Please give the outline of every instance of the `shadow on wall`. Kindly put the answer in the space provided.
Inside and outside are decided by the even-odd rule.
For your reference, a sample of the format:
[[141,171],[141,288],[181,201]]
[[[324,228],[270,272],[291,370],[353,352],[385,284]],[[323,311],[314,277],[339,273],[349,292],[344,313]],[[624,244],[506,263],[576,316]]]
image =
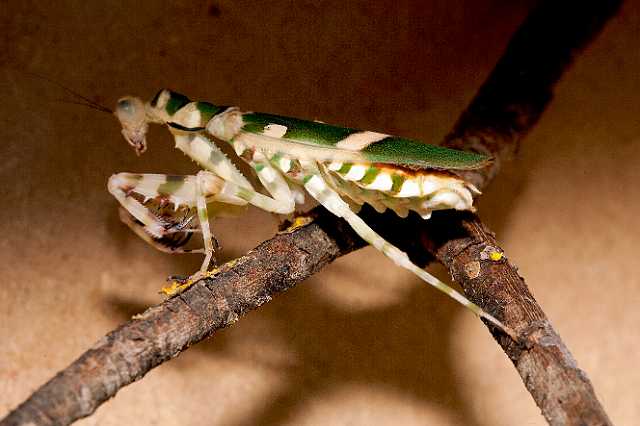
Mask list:
[[[247,365],[262,366],[275,370],[285,385],[278,386],[275,392],[264,395],[261,401],[252,401],[259,409],[246,408],[252,417],[243,419],[236,424],[281,425],[293,420],[315,398],[333,394],[342,387],[348,385],[360,385],[374,389],[387,388],[416,399],[440,406],[461,424],[472,425],[480,424],[474,417],[461,390],[452,361],[454,355],[450,340],[451,332],[448,325],[454,323],[461,310],[457,305],[437,292],[417,282],[402,303],[385,308],[354,312],[343,310],[314,294],[313,287],[323,284],[316,279],[309,279],[302,286],[282,295],[255,313],[243,318],[243,326],[217,333],[209,340],[190,349],[217,359],[242,359],[243,355],[233,348],[241,341],[240,345],[259,346],[265,339],[286,342],[286,350],[295,355],[295,362],[270,365],[270,361],[261,358],[258,351],[246,357]],[[124,321],[147,308],[135,302],[116,298],[106,301],[113,313]],[[267,336],[248,333],[253,323],[260,323],[260,330],[268,330]],[[164,367],[183,369],[181,363],[171,362]]]

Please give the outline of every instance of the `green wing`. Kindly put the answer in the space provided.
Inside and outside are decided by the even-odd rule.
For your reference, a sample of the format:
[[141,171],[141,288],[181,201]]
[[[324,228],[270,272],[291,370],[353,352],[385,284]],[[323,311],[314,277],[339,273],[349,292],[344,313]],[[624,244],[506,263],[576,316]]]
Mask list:
[[244,124],[241,130],[258,135],[264,134],[266,126],[273,125],[283,126],[287,131],[279,138],[292,143],[315,146],[319,148],[353,153],[357,152],[363,160],[375,163],[383,163],[407,166],[411,168],[432,168],[450,170],[460,170],[481,168],[490,162],[491,158],[480,154],[450,149],[400,137],[382,135],[380,139],[354,151],[344,148],[344,141],[349,137],[353,138],[364,131],[356,129],[334,126],[328,124],[263,113],[245,113],[243,117]]
[[[450,149],[424,143],[409,139],[331,125],[323,123],[263,113],[244,113],[242,131],[250,134],[262,135],[264,141],[270,140],[272,146],[292,143],[297,146],[283,147],[284,151],[289,149],[303,153],[310,158],[338,158],[406,166],[412,168],[432,168],[450,170],[476,169],[485,166],[492,158],[480,154]],[[163,108],[169,116],[174,116],[176,112],[191,102],[186,96],[164,89],[159,91],[151,102],[152,107]],[[201,113],[198,129],[184,128],[179,123],[169,122],[170,126],[189,131],[203,129],[213,116],[228,109],[204,102],[196,102],[196,109]],[[265,127],[276,124],[287,130],[276,138],[265,135]],[[163,94],[168,94],[165,105],[156,105]],[[367,141],[358,141],[358,134],[374,137]]]

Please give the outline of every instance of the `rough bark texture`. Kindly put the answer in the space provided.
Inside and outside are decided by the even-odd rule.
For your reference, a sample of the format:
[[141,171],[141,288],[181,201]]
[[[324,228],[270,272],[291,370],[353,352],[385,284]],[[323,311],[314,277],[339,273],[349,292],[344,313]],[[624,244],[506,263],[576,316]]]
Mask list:
[[499,312],[499,318],[514,329],[525,339],[525,347],[520,346],[504,336],[495,336],[505,352],[513,362],[524,382],[549,424],[554,425],[605,425],[611,423],[596,396],[590,381],[584,372],[580,370],[567,347],[552,327],[541,308],[536,302],[513,264],[506,257],[494,262],[482,253],[496,250],[501,251],[491,231],[473,214],[439,215],[423,232],[423,241],[427,242],[437,257],[450,271],[455,280],[463,285],[466,296],[492,312]]
[[[523,350],[504,337],[496,339],[512,361],[548,423],[554,425],[602,425],[611,423],[599,401],[587,376],[577,365],[569,350],[551,325],[513,265],[505,258],[500,261],[482,260],[482,251],[489,247],[502,251],[498,246],[493,234],[474,214],[446,214],[435,217],[422,227],[423,240],[431,253],[448,268],[454,279],[463,286],[466,296],[490,312],[497,314],[499,319],[527,338],[527,348]],[[465,177],[483,188],[499,171],[501,161],[509,157],[522,137],[532,128],[551,99],[554,85],[579,49],[597,34],[606,21],[619,7],[620,1],[602,1],[596,4],[544,2],[533,12],[513,37],[505,53],[469,107],[462,115],[445,144],[454,147],[472,148],[495,155],[497,160],[489,171],[475,172]],[[476,275],[477,262],[480,262],[480,272]]]
[[183,350],[207,337],[217,330],[233,324],[245,313],[269,301],[273,296],[290,288],[308,277],[336,258],[365,244],[349,230],[347,223],[336,223],[326,214],[310,225],[291,233],[278,235],[260,245],[239,259],[224,266],[215,278],[199,282],[180,295],[150,309],[108,334],[77,360],[38,390],[23,404],[2,421],[1,425],[36,424],[47,425],[68,424],[91,413],[121,388],[141,378],[154,367],[178,355]]
[[[347,225],[317,208],[315,222],[286,234],[279,234],[237,260],[222,267],[220,274],[196,284],[182,294],[148,310],[107,335],[68,367],[59,373],[1,421],[0,425],[39,424],[67,424],[91,414],[101,403],[115,395],[120,388],[144,376],[148,371],[220,329],[233,323],[242,315],[302,281],[336,258],[364,245]],[[498,332],[496,338],[515,365],[526,386],[549,423],[555,425],[611,424],[585,374],[579,369],[565,345],[551,326],[514,267],[506,258],[492,260],[485,255],[489,251],[500,251],[492,233],[472,213],[440,212],[427,222],[414,217],[403,221],[389,214],[377,215],[366,208],[362,214],[371,225],[408,252],[416,262],[425,263],[433,256],[444,264],[471,300],[515,330],[524,338],[525,344],[517,344]],[[514,150],[518,142],[535,123],[550,100],[553,87],[575,52],[586,44],[616,10],[619,2],[601,2],[598,6],[556,4],[549,2],[538,7],[515,35],[505,54],[445,143],[451,146],[491,153],[497,158],[491,167],[465,176],[483,189],[498,172],[501,164]]]

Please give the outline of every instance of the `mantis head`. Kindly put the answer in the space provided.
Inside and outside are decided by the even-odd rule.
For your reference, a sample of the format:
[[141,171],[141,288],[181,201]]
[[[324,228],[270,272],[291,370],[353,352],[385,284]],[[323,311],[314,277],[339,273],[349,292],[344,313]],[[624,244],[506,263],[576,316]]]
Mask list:
[[138,98],[127,96],[118,100],[114,113],[120,122],[122,127],[122,134],[127,142],[133,147],[138,156],[146,151],[146,135],[148,128],[148,124],[146,110],[144,103]]

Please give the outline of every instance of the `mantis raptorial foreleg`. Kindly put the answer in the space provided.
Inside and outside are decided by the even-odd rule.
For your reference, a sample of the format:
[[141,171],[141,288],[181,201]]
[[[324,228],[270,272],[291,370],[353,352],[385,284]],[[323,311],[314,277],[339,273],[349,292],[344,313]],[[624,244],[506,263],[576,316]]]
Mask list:
[[231,160],[206,136],[201,133],[178,131],[171,128],[177,147],[201,166],[227,181],[227,191],[257,207],[278,214],[289,214],[295,210],[295,202],[294,197],[287,183],[282,177],[266,160],[256,164],[255,168],[260,181],[272,197],[266,196],[256,191],[251,184],[237,169]]
[[[121,219],[149,244],[163,251],[173,253],[201,252],[206,255],[199,272],[189,278],[193,281],[207,272],[215,251],[214,243],[215,239],[211,233],[207,203],[214,202],[239,206],[250,204],[267,211],[286,215],[294,211],[295,201],[287,183],[268,163],[260,164],[259,177],[262,183],[274,197],[272,198],[255,191],[248,181],[241,175],[227,157],[214,146],[202,161],[214,173],[203,171],[194,176],[175,176],[156,174],[142,174],[120,173],[111,177],[108,186],[109,190],[131,216],[121,214]],[[149,199],[155,199],[174,206],[176,211],[180,208],[195,209],[199,220],[199,229],[186,229],[176,226],[173,220],[162,218],[152,212],[143,202]],[[167,235],[176,232],[202,232],[204,249],[186,250],[179,247],[169,247],[159,241]],[[180,136],[177,143],[186,143],[200,155],[209,147],[207,138],[197,135]],[[231,180],[225,181],[215,173],[221,173]],[[131,194],[137,194],[143,201],[137,199]],[[240,186],[233,181],[241,182]]]
[[179,231],[175,231],[176,239],[171,234],[168,238],[157,239],[151,236],[146,230],[144,225],[140,222],[124,208],[120,206],[119,213],[120,220],[130,228],[133,232],[150,245],[160,251],[171,254],[194,253],[205,253],[204,248],[196,249],[186,249],[182,246],[187,243],[193,233],[202,232],[198,229],[186,229]]
[[[170,232],[171,225],[152,212],[144,203],[150,199],[158,199],[164,203],[171,203],[177,208],[181,206],[192,207],[195,200],[195,176],[174,176],[159,174],[118,173],[110,178],[108,184],[108,190],[131,215],[144,226],[146,232],[156,238],[160,238]],[[136,194],[143,200],[142,202],[131,195]]]
[[[129,214],[120,214],[121,220],[131,228],[147,242],[159,249],[173,253],[202,252],[205,256],[200,272],[206,272],[214,253],[214,244],[209,225],[206,201],[208,197],[218,197],[226,185],[224,181],[210,172],[200,172],[195,176],[173,176],[169,175],[120,173],[111,177],[108,186],[110,191]],[[192,232],[203,232],[204,249],[188,250],[179,247],[187,242],[188,238],[174,240],[174,245],[163,244],[162,240],[175,233],[189,233]],[[145,203],[152,198],[163,207],[173,205],[173,213],[187,209],[187,217],[181,220],[170,214],[162,216],[152,211]],[[201,225],[198,230],[190,228],[193,208],[195,209]],[[135,193],[142,201],[138,200],[134,195]]]
[[182,151],[194,161],[201,165],[205,169],[214,173],[225,181],[232,182],[245,187],[250,188],[251,184],[248,179],[244,176],[221,150],[216,145],[211,139],[202,133],[179,130],[169,126],[169,129],[174,137],[176,147]]

